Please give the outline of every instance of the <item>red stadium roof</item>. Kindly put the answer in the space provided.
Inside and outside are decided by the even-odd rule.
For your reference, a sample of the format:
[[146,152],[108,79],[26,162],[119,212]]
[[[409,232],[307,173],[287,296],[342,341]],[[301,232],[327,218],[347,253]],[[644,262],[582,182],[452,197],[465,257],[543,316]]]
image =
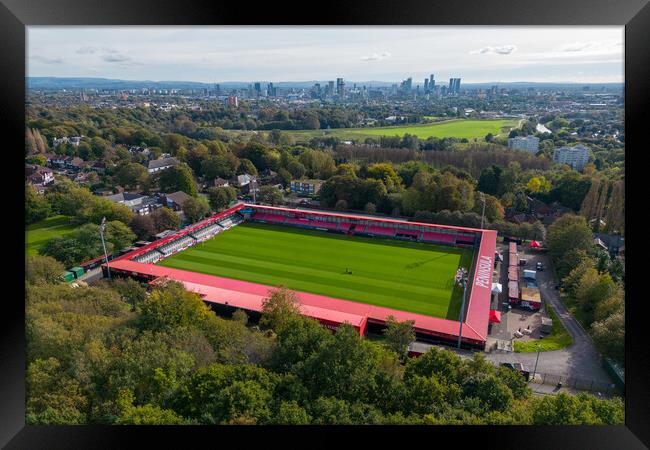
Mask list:
[[[296,212],[304,214],[330,216],[416,225],[439,228],[454,229],[481,233],[481,240],[471,278],[472,283],[468,284],[469,292],[463,337],[468,340],[482,342],[486,342],[490,310],[493,265],[496,245],[496,231],[411,222],[371,217],[329,213],[244,204],[239,204],[233,207],[169,236],[110,261],[109,268],[131,275],[146,276],[150,278],[166,277],[183,283],[187,289],[201,294],[205,301],[223,304],[253,311],[261,311],[262,300],[267,297],[270,286],[131,261],[135,257],[199,228],[214,222],[245,207],[260,208]],[[347,322],[363,330],[367,319],[383,323],[390,314],[400,321],[414,320],[414,326],[417,331],[457,338],[459,330],[459,322],[455,321],[366,304],[348,300],[334,298],[303,292],[297,292],[302,312],[306,315],[320,320],[338,323]]]

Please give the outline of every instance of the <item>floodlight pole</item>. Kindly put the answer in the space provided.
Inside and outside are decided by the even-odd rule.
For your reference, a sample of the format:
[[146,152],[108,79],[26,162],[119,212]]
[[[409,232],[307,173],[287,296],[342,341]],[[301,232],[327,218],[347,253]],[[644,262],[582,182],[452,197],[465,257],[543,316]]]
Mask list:
[[460,312],[460,316],[459,320],[460,324],[459,328],[458,345],[458,349],[461,349],[462,332],[463,324],[463,315],[465,306],[466,294],[467,278],[463,278],[461,282],[462,283],[463,291],[463,296],[461,308]]
[[105,229],[106,224],[106,220],[104,216],[103,218],[100,227],[100,235],[102,243],[105,256],[106,263],[107,269],[107,275],[109,280],[111,279],[109,262],[108,261],[108,257],[107,253],[103,234]]
[[483,229],[484,223],[485,205],[486,205],[485,200],[485,194],[482,192],[480,192],[482,198],[483,204],[481,220],[481,229]]

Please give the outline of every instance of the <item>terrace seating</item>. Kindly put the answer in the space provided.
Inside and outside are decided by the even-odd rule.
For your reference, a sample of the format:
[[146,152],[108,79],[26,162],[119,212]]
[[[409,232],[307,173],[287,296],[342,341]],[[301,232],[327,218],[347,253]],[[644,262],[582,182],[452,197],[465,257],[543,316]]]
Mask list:
[[154,264],[160,260],[163,256],[161,253],[156,250],[151,250],[133,259],[136,262],[148,264]]
[[264,221],[265,222],[281,224],[284,223],[287,218],[286,216],[274,214],[265,213],[261,213],[257,212],[253,218],[256,220]]
[[455,244],[455,236],[450,234],[439,233],[431,232],[423,232],[422,239],[424,241],[443,243],[450,244]]
[[158,247],[158,250],[162,252],[166,257],[177,252],[183,250],[196,243],[196,239],[190,236],[184,236],[178,239],[177,239]]
[[233,214],[217,222],[223,228],[227,229],[240,223],[243,221],[243,217],[239,215],[235,215]]
[[333,230],[337,230],[338,224],[334,222],[329,222],[317,220],[312,220],[314,221],[311,221],[312,226],[316,227],[329,229]]
[[378,226],[368,225],[364,231],[364,232],[369,234],[387,236],[394,237],[396,230],[397,229]]
[[287,220],[283,224],[290,225],[309,226],[313,226],[313,222],[308,219],[302,218],[287,218]]
[[346,222],[340,222],[337,227],[336,229],[343,232],[348,232],[353,224]]
[[215,223],[202,228],[198,230],[191,233],[191,236],[200,241],[203,241],[210,238],[224,230],[220,225]]

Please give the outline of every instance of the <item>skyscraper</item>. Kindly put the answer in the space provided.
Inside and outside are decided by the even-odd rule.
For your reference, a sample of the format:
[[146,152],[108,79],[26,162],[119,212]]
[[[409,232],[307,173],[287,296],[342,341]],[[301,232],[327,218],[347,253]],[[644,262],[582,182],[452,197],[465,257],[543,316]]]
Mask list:
[[429,87],[430,91],[434,91],[435,87],[435,85],[434,74],[430,74],[429,81]]
[[448,93],[451,94],[459,94],[460,90],[460,85],[461,79],[459,78],[450,78],[449,83]]
[[261,84],[260,82],[256,82],[254,85],[255,93],[258,98],[261,94]]
[[329,81],[328,83],[327,90],[327,95],[329,96],[333,96],[334,94],[334,83],[333,81]]
[[429,92],[429,80],[430,79],[426,78],[424,80],[424,90],[425,94]]
[[336,93],[339,98],[343,98],[345,95],[345,84],[343,80],[343,78],[337,78]]

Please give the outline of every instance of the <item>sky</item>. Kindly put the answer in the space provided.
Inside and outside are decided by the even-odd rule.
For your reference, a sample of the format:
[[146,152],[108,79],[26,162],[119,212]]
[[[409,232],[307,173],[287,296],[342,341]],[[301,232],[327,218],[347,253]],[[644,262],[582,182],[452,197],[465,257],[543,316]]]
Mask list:
[[132,26],[114,27],[30,26],[27,30],[27,76],[96,77],[129,80],[220,82],[237,81],[296,81],[329,80],[341,77],[349,81],[386,81],[397,82],[411,76],[417,84],[432,73],[438,81],[460,76],[464,83],[504,82],[558,82],[599,83],[624,81],[624,28],[620,26],[597,27],[429,26],[387,27],[365,26],[291,27],[269,26],[222,26],[198,27],[154,26],[140,27]]

